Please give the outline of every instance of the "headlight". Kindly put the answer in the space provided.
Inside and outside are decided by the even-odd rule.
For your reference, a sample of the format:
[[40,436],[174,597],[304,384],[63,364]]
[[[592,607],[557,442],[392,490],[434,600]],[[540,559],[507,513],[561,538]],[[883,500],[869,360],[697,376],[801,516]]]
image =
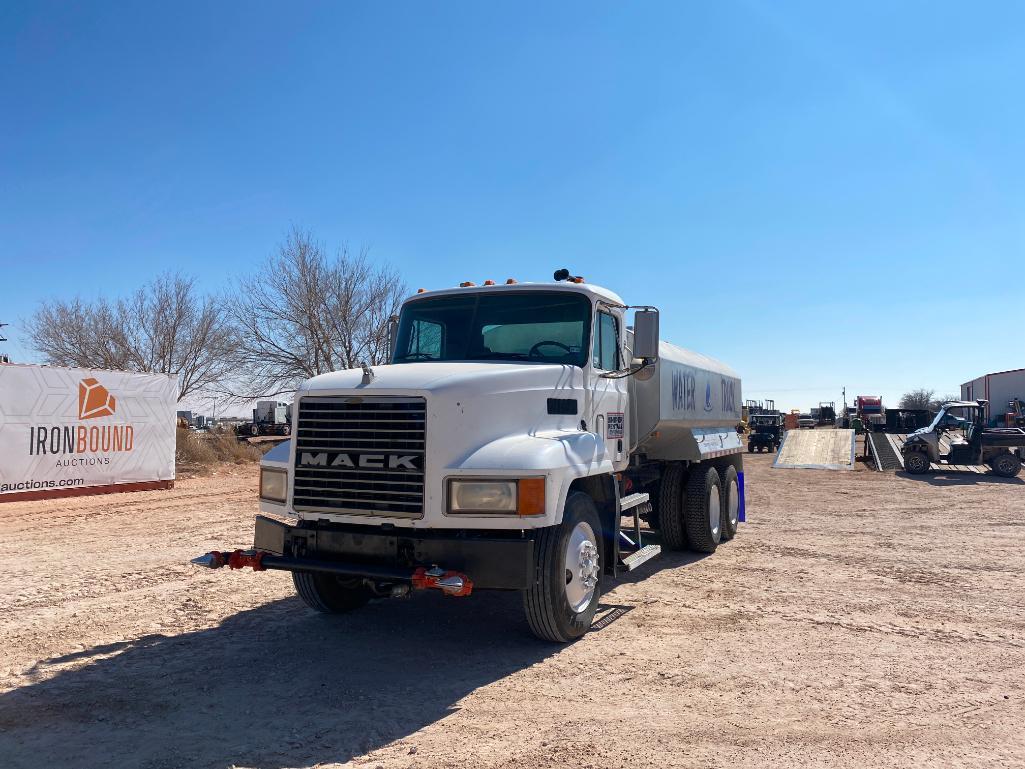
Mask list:
[[450,479],[448,490],[448,513],[453,514],[470,514],[479,513],[492,514],[543,515],[545,511],[545,478],[530,478],[516,480]]
[[287,497],[287,471],[267,468],[261,468],[260,483],[260,498],[265,500],[284,503]]

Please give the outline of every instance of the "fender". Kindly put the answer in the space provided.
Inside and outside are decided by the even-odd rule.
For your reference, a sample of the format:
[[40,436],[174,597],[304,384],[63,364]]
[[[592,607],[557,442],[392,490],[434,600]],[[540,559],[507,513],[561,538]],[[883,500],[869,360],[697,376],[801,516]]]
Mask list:
[[606,453],[604,441],[595,433],[569,430],[554,430],[522,435],[505,436],[480,446],[459,463],[446,468],[447,472],[474,475],[508,476],[510,466],[526,474],[546,475],[546,514],[544,518],[522,519],[532,529],[561,523],[563,509],[571,484],[578,479],[591,476],[614,473],[613,457]]

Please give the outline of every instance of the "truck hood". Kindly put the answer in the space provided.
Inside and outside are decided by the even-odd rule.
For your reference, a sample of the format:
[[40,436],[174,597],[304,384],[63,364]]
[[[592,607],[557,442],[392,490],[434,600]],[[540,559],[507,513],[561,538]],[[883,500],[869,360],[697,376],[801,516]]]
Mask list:
[[376,391],[419,391],[436,392],[448,390],[463,390],[481,393],[493,393],[511,390],[572,388],[575,382],[580,383],[580,369],[571,365],[518,362],[422,362],[373,366],[374,378],[364,385],[362,369],[353,369],[320,375],[304,382],[299,394],[316,394],[328,391],[355,390],[370,394]]

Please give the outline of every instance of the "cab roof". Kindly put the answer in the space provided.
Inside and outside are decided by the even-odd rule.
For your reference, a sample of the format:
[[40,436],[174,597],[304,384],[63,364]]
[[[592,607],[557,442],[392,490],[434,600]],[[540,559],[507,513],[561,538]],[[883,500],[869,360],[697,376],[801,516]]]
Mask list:
[[577,293],[586,295],[590,298],[604,301],[614,305],[627,306],[619,295],[606,288],[594,284],[563,281],[550,281],[548,282],[519,282],[512,284],[480,285],[476,286],[458,287],[424,291],[408,297],[403,303],[439,296],[490,293],[520,292],[525,291],[553,291]]

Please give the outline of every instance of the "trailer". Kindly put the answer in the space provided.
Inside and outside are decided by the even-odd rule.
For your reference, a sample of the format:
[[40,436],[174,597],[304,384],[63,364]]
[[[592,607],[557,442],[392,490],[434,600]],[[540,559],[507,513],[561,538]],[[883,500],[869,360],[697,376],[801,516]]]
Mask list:
[[457,598],[487,589],[519,591],[528,625],[539,638],[560,643],[578,638],[590,628],[601,594],[601,581],[638,569],[667,549],[711,553],[734,536],[745,517],[742,446],[736,427],[742,416],[741,379],[725,364],[659,339],[659,311],[649,306],[629,307],[617,294],[559,270],[551,283],[462,284],[459,288],[421,292],[406,300],[391,327],[391,364],[321,375],[303,383],[294,401],[294,437],[267,454],[261,467],[260,504],[252,549],[210,552],[194,560],[197,566],[291,570],[297,594],[312,608],[328,614],[352,610],[371,600],[433,589]]

